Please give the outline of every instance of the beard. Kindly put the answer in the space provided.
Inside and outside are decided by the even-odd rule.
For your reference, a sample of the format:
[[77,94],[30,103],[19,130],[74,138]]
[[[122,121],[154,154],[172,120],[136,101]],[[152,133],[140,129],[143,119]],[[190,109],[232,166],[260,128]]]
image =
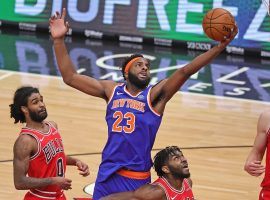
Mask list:
[[30,110],[29,109],[29,114],[31,119],[36,122],[41,122],[45,119],[46,119],[48,114],[47,113],[46,109],[45,108],[45,112],[33,112]]
[[179,168],[175,169],[174,167],[168,166],[169,169],[173,177],[177,179],[181,179],[188,178],[190,177],[190,173],[188,172],[189,173],[184,173],[183,170],[179,171]]
[[141,80],[136,76],[132,73],[130,71],[128,74],[128,78],[130,82],[138,88],[141,89],[143,89],[147,87],[150,81],[150,77],[146,77],[148,78],[144,80]]

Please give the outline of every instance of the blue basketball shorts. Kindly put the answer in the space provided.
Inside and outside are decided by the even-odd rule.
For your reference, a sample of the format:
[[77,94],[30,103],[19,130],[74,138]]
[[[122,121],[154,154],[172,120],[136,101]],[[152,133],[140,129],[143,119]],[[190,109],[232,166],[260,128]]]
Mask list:
[[93,200],[99,200],[100,198],[111,194],[120,192],[133,191],[137,189],[142,186],[151,182],[151,178],[150,176],[144,179],[138,179],[130,178],[123,176],[119,175],[117,172],[112,175],[105,181],[103,182],[99,182],[98,179],[96,180],[93,197]]

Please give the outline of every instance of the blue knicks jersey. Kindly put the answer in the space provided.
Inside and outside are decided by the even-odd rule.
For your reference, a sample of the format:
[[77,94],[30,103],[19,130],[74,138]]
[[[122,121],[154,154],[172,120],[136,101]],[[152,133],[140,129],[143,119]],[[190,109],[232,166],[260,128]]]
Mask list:
[[157,113],[152,109],[150,101],[150,91],[152,87],[147,88],[135,96],[131,95],[126,88],[126,83],[115,87],[112,96],[108,102],[106,115],[106,119],[108,127],[108,139],[102,155],[102,162],[100,166],[98,178],[99,181],[104,181],[112,174],[119,169],[124,167],[134,171],[149,171],[152,166],[151,152],[159,126],[161,122],[162,116]]

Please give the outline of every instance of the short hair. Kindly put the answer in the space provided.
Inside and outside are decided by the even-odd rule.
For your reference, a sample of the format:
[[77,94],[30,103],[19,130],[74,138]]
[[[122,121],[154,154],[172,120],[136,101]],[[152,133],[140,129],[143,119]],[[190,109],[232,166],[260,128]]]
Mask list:
[[170,156],[172,156],[176,155],[176,152],[181,152],[180,148],[176,146],[169,146],[164,149],[163,149],[156,154],[154,158],[154,168],[156,172],[159,177],[163,176],[165,174],[162,169],[163,166],[167,164]]
[[126,56],[121,66],[121,68],[122,74],[125,80],[126,80],[125,75],[124,77],[126,65],[128,64],[128,62],[135,58],[140,57],[144,58],[142,54],[132,54],[131,56],[127,57]]
[[34,93],[39,93],[39,90],[36,88],[29,86],[25,86],[18,88],[15,93],[13,99],[13,103],[9,105],[10,109],[10,117],[15,119],[14,124],[18,123],[18,122],[22,123],[26,122],[25,116],[21,109],[21,106],[27,106],[28,98]]

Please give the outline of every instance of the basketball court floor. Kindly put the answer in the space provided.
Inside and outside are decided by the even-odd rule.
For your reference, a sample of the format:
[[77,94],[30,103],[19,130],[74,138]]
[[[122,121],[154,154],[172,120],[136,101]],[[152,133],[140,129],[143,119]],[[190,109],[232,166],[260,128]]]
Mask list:
[[[246,157],[251,149],[256,132],[256,124],[260,113],[265,109],[270,107],[270,60],[243,56],[222,54],[209,65],[191,77],[167,105],[162,123],[156,139],[152,153],[153,156],[158,150],[170,145],[180,146],[189,163],[195,197],[199,200],[209,200],[213,199],[226,200],[230,199],[247,200],[257,199],[260,188],[261,177],[251,177],[243,169]],[[66,153],[82,160],[89,164],[91,173],[89,177],[80,177],[75,167],[68,167],[66,177],[72,179],[72,190],[66,192],[67,199],[90,197],[92,183],[94,183],[101,158],[101,152],[105,144],[107,137],[105,118],[105,108],[106,104],[103,100],[86,95],[65,85],[62,80],[58,71],[49,34],[19,33],[2,30],[0,36],[0,150],[0,199],[22,199],[26,191],[17,191],[13,185],[12,161],[13,157],[13,145],[22,125],[14,124],[9,113],[9,107],[15,90],[22,85],[30,85],[38,87],[44,98],[48,112],[48,119],[57,122],[64,144]],[[150,46],[138,44],[66,37],[66,42],[72,59],[79,73],[91,76],[100,79],[108,79],[118,81],[123,81],[119,67],[122,57],[132,53],[142,53],[151,60],[152,85],[165,78],[184,65],[197,55],[204,52],[156,46]],[[152,169],[152,181],[157,177]]]

